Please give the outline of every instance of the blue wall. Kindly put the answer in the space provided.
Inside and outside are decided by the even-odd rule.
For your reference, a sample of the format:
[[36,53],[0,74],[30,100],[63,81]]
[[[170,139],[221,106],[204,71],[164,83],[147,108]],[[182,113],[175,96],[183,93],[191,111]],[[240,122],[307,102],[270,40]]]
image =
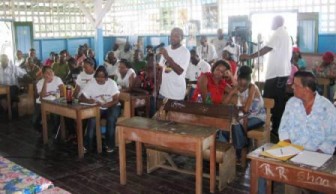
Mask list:
[[335,53],[336,53],[336,34],[321,34],[319,35],[318,44],[318,53],[323,53],[327,51],[331,51]]
[[[56,39],[34,39],[34,48],[36,49],[37,55],[43,62],[49,57],[49,53],[52,51],[58,52],[66,48],[73,57],[76,54],[78,46],[86,43],[92,48],[94,48],[94,37],[84,37],[82,38],[78,38]],[[319,34],[318,47],[318,53],[323,53],[327,51],[331,51],[336,53],[336,34]],[[109,51],[110,51],[115,43],[117,38],[126,38],[127,40],[132,39],[132,37],[120,36],[109,36],[103,38],[104,44],[104,55]],[[144,48],[148,45],[152,45],[154,46],[151,40],[152,37],[156,37],[160,38],[160,42],[166,43],[164,45],[169,45],[169,36],[141,36],[144,37]]]

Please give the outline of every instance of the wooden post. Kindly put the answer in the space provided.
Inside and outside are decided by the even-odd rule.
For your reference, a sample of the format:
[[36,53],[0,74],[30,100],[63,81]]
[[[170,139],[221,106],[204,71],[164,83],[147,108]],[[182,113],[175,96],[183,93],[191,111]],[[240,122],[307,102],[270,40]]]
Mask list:
[[196,177],[195,186],[196,190],[195,193],[197,194],[201,194],[202,192],[202,187],[203,169],[203,155],[202,142],[199,140],[196,145],[196,164],[196,168],[195,179]]
[[81,117],[81,111],[76,111],[77,115],[76,119],[76,123],[77,127],[76,126],[77,134],[78,150],[78,154],[80,159],[82,159],[84,157],[84,153],[83,138],[82,120]]
[[46,144],[48,143],[48,134],[47,123],[46,112],[44,108],[44,104],[45,103],[41,102],[41,113],[42,121],[43,133],[42,131],[43,135],[43,143]]
[[137,173],[138,175],[142,175],[143,171],[143,167],[142,154],[142,143],[138,141],[136,141],[136,161]]
[[216,149],[215,138],[215,134],[211,137],[210,154],[210,192],[213,193],[215,192],[216,180]]
[[125,185],[127,180],[126,173],[126,150],[125,146],[124,131],[123,133],[124,128],[122,127],[118,127],[119,135],[119,150],[120,172],[120,183],[121,185]]
[[251,160],[250,175],[250,194],[257,194],[258,192],[258,179],[257,172],[258,170],[257,165],[257,161],[253,160]]
[[101,118],[100,113],[100,109],[98,106],[96,109],[96,132],[97,148],[97,152],[100,153],[102,152],[102,142],[101,135],[100,126],[101,128],[100,123],[100,118],[101,120],[100,116]]

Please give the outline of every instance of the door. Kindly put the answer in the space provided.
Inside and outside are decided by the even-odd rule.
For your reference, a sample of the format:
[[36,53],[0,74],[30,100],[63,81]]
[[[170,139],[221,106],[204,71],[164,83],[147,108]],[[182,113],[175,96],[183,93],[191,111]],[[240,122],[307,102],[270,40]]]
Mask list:
[[298,45],[301,51],[302,52],[309,53],[313,53],[317,52],[318,42],[318,23],[319,17],[318,13],[298,13]]
[[15,41],[16,45],[16,50],[21,50],[24,54],[28,53],[30,48],[33,48],[33,27],[32,22],[14,22]]

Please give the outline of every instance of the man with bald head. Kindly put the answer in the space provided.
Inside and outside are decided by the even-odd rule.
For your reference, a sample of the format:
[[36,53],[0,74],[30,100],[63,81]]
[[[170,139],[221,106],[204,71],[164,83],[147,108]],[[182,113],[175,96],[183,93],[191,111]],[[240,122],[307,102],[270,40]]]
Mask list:
[[268,53],[269,55],[267,63],[266,72],[264,91],[263,96],[267,98],[271,98],[275,100],[275,105],[272,111],[272,130],[273,134],[278,135],[278,130],[280,122],[284,109],[285,105],[286,83],[289,76],[291,72],[291,65],[290,61],[292,53],[292,48],[291,39],[284,25],[284,20],[282,16],[274,16],[272,24],[272,29],[274,32],[272,36],[265,46],[258,51],[254,53],[250,55],[244,54],[240,56],[240,60],[247,60],[252,59],[258,57],[258,52],[262,56]]
[[176,100],[183,100],[185,96],[186,90],[186,85],[185,78],[190,59],[190,53],[188,49],[180,43],[183,39],[183,33],[182,29],[178,28],[173,28],[170,37],[171,45],[160,49],[161,58],[159,64],[162,68],[162,78],[161,85],[159,93],[161,98],[166,98]]

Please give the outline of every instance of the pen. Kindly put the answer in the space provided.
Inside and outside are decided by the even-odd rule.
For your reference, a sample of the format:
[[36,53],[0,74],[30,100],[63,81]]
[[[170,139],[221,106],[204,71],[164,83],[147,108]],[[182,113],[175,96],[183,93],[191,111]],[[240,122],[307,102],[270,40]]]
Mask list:
[[283,153],[282,149],[280,149],[281,155],[283,155]]

